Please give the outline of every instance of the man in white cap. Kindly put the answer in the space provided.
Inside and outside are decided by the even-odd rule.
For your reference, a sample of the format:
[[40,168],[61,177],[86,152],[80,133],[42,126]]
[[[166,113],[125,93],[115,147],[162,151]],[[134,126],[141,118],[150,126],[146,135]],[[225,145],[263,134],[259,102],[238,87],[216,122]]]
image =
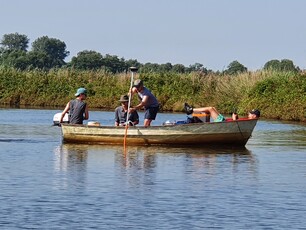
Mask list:
[[84,88],[79,88],[76,93],[75,96],[77,97],[74,99],[69,101],[66,106],[62,113],[60,121],[61,124],[65,115],[69,110],[69,123],[72,124],[83,124],[83,120],[88,120],[89,117],[88,106],[86,102],[84,102],[87,96],[87,90]]

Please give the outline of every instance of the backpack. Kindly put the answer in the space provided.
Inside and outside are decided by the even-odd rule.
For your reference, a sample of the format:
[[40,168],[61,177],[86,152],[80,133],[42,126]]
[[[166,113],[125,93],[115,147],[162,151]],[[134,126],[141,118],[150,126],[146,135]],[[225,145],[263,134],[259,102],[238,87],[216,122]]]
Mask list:
[[199,118],[195,116],[191,117],[187,117],[187,122],[185,123],[202,123],[203,121]]

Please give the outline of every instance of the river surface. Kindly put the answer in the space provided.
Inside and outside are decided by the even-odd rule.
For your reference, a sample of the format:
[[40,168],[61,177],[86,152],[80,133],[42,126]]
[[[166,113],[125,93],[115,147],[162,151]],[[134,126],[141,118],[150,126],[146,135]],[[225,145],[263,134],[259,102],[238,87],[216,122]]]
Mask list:
[[[62,144],[60,127],[52,126],[53,115],[60,110],[28,109],[0,109],[0,229],[306,229],[306,124],[294,123],[260,119],[246,148],[239,149],[142,147],[129,147],[125,155],[122,146],[112,146]],[[102,124],[113,124],[113,112],[90,111],[90,121],[98,121]],[[159,115],[153,124],[160,124],[168,120],[184,120],[187,116],[181,113],[174,114],[164,113]],[[140,113],[141,123],[144,116]]]

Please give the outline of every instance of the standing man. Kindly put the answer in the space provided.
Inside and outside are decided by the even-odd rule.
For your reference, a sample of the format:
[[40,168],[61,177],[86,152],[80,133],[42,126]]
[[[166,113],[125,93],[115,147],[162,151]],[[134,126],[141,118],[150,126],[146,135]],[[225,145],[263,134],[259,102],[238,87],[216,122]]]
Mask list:
[[88,107],[86,102],[84,102],[87,96],[87,90],[84,88],[79,88],[75,94],[76,98],[68,102],[65,108],[62,113],[60,120],[60,124],[61,123],[63,122],[63,118],[68,111],[69,111],[69,123],[72,124],[83,124],[83,120],[88,120],[89,116]]
[[159,109],[159,103],[155,96],[152,94],[150,90],[145,87],[144,88],[143,81],[139,79],[134,81],[133,88],[132,86],[131,93],[132,95],[137,93],[139,98],[141,102],[136,106],[134,108],[130,108],[130,113],[139,109],[143,108],[145,109],[144,122],[144,126],[150,126],[153,119],[154,120],[155,120],[157,113]]
[[131,113],[129,113],[129,117],[127,120],[128,105],[129,99],[128,95],[122,95],[120,98],[121,106],[118,106],[115,110],[115,126],[125,126],[127,123],[128,121],[128,125],[133,126],[138,124],[139,122],[139,116],[137,112],[138,111],[135,111]]

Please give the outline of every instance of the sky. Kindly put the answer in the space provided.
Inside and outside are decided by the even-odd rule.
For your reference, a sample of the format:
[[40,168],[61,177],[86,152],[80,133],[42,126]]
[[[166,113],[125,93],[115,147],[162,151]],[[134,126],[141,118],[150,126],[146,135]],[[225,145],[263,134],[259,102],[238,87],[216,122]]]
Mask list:
[[225,70],[231,62],[236,60],[252,71],[260,70],[267,61],[289,59],[301,69],[306,69],[306,0],[300,0],[141,0],[22,0],[0,0],[0,40],[4,34],[17,33],[25,35],[29,38],[29,50],[36,39],[43,36],[59,39],[65,43],[70,54],[65,61],[70,61],[79,51],[93,50],[102,54],[116,55],[120,58],[129,59],[134,59],[143,64],[148,62],[162,64],[170,62],[172,64],[182,64],[187,67],[196,63],[201,63],[206,68],[216,71]]

